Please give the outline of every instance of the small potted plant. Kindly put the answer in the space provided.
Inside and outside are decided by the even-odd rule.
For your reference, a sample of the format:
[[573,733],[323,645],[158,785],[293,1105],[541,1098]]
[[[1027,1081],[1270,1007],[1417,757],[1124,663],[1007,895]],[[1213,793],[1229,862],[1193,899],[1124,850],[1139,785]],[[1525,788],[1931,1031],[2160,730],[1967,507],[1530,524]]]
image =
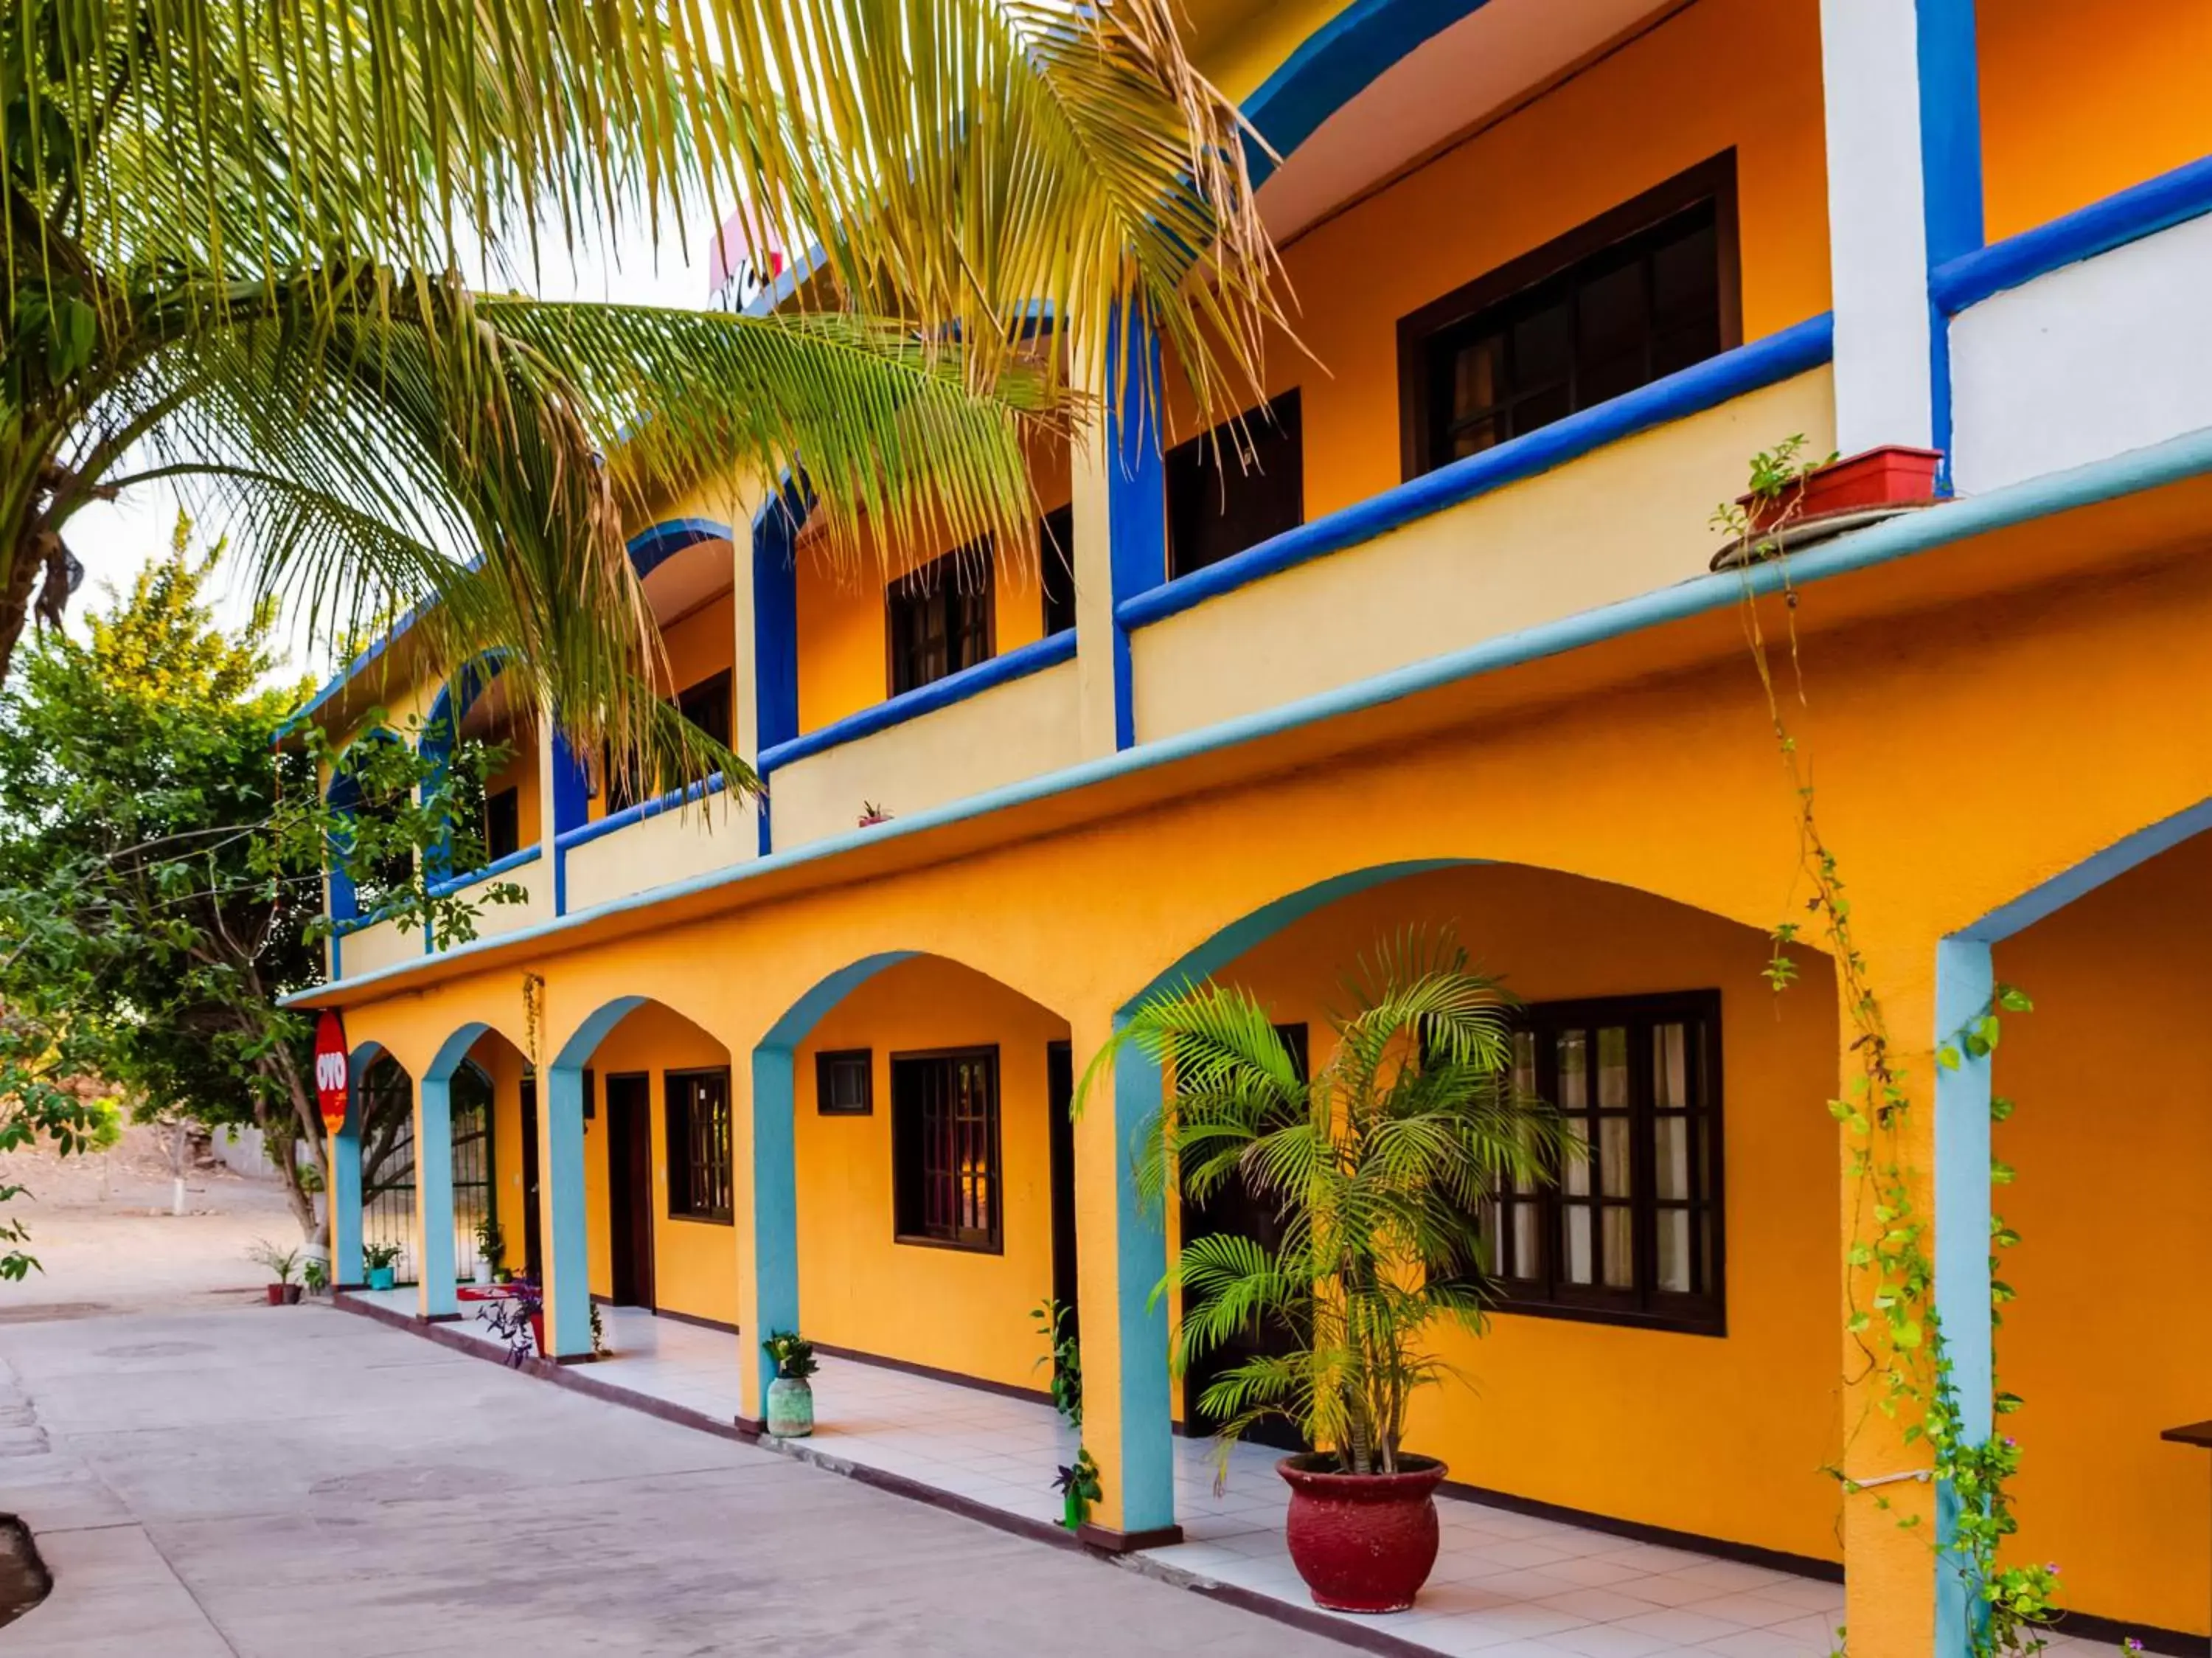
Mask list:
[[328,1289],[328,1275],[326,1266],[321,1259],[311,1256],[305,1259],[301,1269],[305,1292],[308,1296],[321,1297]]
[[1071,1429],[1081,1429],[1083,1417],[1080,1349],[1074,1330],[1075,1309],[1049,1296],[1032,1311],[1031,1316],[1046,1340],[1048,1350],[1033,1368],[1051,1365],[1050,1392],[1055,1407]]
[[1349,981],[1351,1011],[1334,1018],[1334,1052],[1308,1077],[1273,1029],[1267,1007],[1241,988],[1183,984],[1149,998],[1090,1064],[1077,1105],[1130,1042],[1163,1064],[1175,1085],[1140,1136],[1139,1189],[1151,1204],[1164,1206],[1172,1170],[1185,1194],[1200,1203],[1236,1180],[1282,1223],[1274,1245],[1224,1233],[1188,1240],[1166,1277],[1185,1297],[1175,1362],[1178,1371],[1267,1319],[1290,1338],[1275,1353],[1230,1364],[1202,1393],[1200,1408],[1221,1423],[1220,1454],[1264,1419],[1287,1420],[1316,1450],[1278,1463],[1291,1493],[1285,1542],[1316,1604],[1332,1610],[1376,1613],[1409,1608],[1433,1565],[1440,1538],[1433,1494],[1447,1471],[1437,1460],[1408,1454],[1402,1444],[1413,1395],[1452,1374],[1449,1360],[1428,1344],[1449,1326],[1480,1335],[1491,1293],[1479,1220],[1489,1195],[1514,1183],[1548,1181],[1570,1150],[1556,1113],[1514,1084],[1510,1001],[1448,935],[1389,941]]
[[526,1279],[513,1279],[511,1294],[485,1300],[480,1310],[479,1319],[507,1344],[507,1363],[518,1368],[528,1358],[545,1355],[542,1297],[537,1285]]
[[777,1371],[766,1393],[765,1429],[774,1438],[798,1438],[811,1436],[814,1424],[813,1399],[809,1379],[818,1368],[811,1343],[796,1332],[774,1332],[763,1342],[763,1348]]
[[368,1288],[372,1290],[388,1290],[395,1287],[396,1277],[395,1265],[402,1252],[400,1245],[383,1243],[365,1243],[362,1247]]
[[1074,1463],[1059,1467],[1054,1486],[1063,1496],[1063,1527],[1070,1532],[1080,1532],[1092,1505],[1102,1499],[1103,1492],[1097,1466],[1087,1450],[1079,1448]]
[[488,1212],[477,1224],[475,1230],[477,1254],[472,1271],[473,1282],[479,1286],[487,1286],[492,1283],[503,1247],[503,1239],[495,1217]]
[[858,826],[862,827],[874,826],[890,820],[892,814],[880,804],[864,801],[858,820]]
[[267,1305],[296,1304],[301,1295],[301,1285],[292,1281],[300,1259],[298,1248],[284,1249],[264,1240],[257,1243],[249,1253],[249,1259],[268,1269],[274,1277],[265,1287]]

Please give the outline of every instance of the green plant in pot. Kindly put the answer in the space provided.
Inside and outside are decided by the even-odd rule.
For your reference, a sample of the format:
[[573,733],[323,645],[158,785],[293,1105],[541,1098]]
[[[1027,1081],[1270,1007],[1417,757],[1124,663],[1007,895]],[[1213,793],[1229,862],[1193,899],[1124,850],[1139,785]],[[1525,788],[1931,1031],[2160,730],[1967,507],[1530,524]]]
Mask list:
[[775,1331],[762,1344],[763,1350],[776,1369],[766,1393],[765,1428],[768,1434],[779,1439],[810,1436],[815,1425],[813,1401],[810,1379],[818,1368],[811,1342],[796,1332]]
[[298,1269],[301,1252],[296,1248],[285,1249],[264,1240],[258,1242],[247,1253],[250,1260],[265,1267],[273,1276],[265,1289],[268,1305],[295,1304],[301,1298],[302,1286],[293,1279]]
[[1432,1495],[1447,1471],[1438,1460],[1407,1453],[1403,1442],[1413,1397],[1455,1373],[1435,1344],[1448,1329],[1480,1334],[1491,1295],[1480,1217],[1494,1193],[1547,1179],[1567,1147],[1554,1112],[1516,1085],[1510,999],[1449,935],[1413,932],[1385,942],[1346,978],[1347,1012],[1330,1016],[1335,1050],[1308,1078],[1274,1029],[1269,1010],[1246,991],[1208,983],[1167,990],[1144,1002],[1089,1068],[1077,1106],[1121,1046],[1133,1044],[1160,1063],[1174,1082],[1139,1143],[1140,1192],[1163,1207],[1171,1177],[1197,1202],[1237,1181],[1279,1222],[1273,1246],[1225,1232],[1195,1237],[1182,1248],[1163,1283],[1182,1295],[1176,1372],[1267,1320],[1290,1338],[1224,1368],[1201,1395],[1200,1407],[1221,1423],[1221,1454],[1260,1422],[1285,1420],[1317,1449],[1278,1464],[1292,1492],[1285,1540],[1316,1605],[1374,1613],[1409,1607],[1433,1565],[1440,1533]]
[[396,1264],[402,1251],[400,1245],[384,1243],[365,1243],[362,1249],[368,1289],[374,1290],[387,1290],[395,1287]]
[[473,1283],[480,1286],[487,1286],[492,1283],[503,1248],[503,1237],[495,1218],[488,1212],[477,1222],[474,1229],[477,1253],[472,1270]]

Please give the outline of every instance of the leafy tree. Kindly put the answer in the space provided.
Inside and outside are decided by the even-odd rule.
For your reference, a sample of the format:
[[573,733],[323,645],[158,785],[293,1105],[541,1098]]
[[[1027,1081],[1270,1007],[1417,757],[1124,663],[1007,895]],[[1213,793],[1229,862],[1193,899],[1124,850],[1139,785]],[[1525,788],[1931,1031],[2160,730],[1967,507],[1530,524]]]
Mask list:
[[1280,1223],[1275,1243],[1223,1232],[1185,1243],[1165,1279],[1186,1297],[1176,1362],[1178,1370],[1266,1320],[1291,1335],[1285,1350],[1245,1358],[1226,1368],[1202,1394],[1201,1408],[1221,1422],[1224,1448],[1264,1418],[1285,1419],[1349,1472],[1397,1472],[1412,1395],[1450,1374],[1449,1363],[1427,1344],[1439,1326],[1481,1332],[1492,1290],[1480,1216],[1497,1192],[1547,1179],[1572,1149],[1551,1108],[1516,1088],[1510,1034],[1512,1003],[1449,936],[1411,934],[1384,942],[1347,982],[1351,1011],[1331,1017],[1335,1051],[1310,1077],[1301,1076],[1263,1003],[1243,989],[1209,983],[1166,989],[1143,1003],[1087,1070],[1078,1105],[1121,1047],[1133,1045],[1171,1070],[1174,1087],[1140,1137],[1139,1188],[1151,1203],[1163,1204],[1172,1178],[1198,1202],[1238,1180]]
[[[277,1000],[320,978],[325,851],[366,886],[382,871],[378,903],[407,927],[433,923],[457,938],[470,935],[476,902],[510,902],[520,891],[501,883],[470,899],[435,893],[423,850],[447,847],[463,861],[478,859],[470,807],[500,751],[464,743],[440,769],[409,741],[360,745],[349,758],[363,798],[386,806],[342,819],[325,802],[315,768],[331,759],[317,744],[276,750],[271,735],[299,690],[272,684],[266,607],[235,637],[214,626],[204,595],[222,549],[194,558],[182,523],[169,557],[148,564],[112,607],[89,616],[83,643],[54,631],[35,639],[0,710],[0,998],[30,1015],[39,1035],[72,1065],[126,1088],[142,1101],[217,1126],[250,1122],[264,1131],[305,1236],[318,1234],[313,1194],[326,1155],[313,1084],[309,1028]],[[296,1149],[303,1139],[314,1154],[302,1172]]]
[[[158,479],[210,494],[230,512],[257,583],[301,602],[320,635],[434,594],[416,623],[450,666],[496,645],[588,748],[604,735],[642,772],[746,774],[652,694],[657,637],[623,546],[624,523],[653,504],[741,475],[772,479],[799,466],[817,503],[816,546],[852,553],[908,533],[1025,546],[1034,534],[1024,448],[1090,413],[1071,387],[1107,383],[1109,320],[1139,317],[1165,336],[1205,409],[1227,412],[1254,393],[1274,262],[1252,200],[1241,118],[1184,60],[1166,0],[1064,9],[1026,0],[777,0],[585,5],[568,0],[0,0],[0,181],[9,205],[0,313],[0,677],[30,617],[58,618],[75,580],[66,527],[87,504]],[[499,278],[534,277],[544,243],[610,245],[629,229],[712,223],[742,201],[753,233],[823,250],[795,312],[769,317],[541,301],[471,289],[457,268],[475,255]],[[1036,314],[1053,317],[1057,349],[1036,350]]]

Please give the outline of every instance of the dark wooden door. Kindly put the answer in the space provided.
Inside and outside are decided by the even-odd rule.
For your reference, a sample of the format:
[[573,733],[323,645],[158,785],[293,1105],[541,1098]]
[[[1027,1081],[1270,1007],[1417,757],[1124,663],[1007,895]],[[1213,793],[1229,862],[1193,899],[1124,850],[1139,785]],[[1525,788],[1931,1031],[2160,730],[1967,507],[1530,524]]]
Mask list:
[[534,1283],[542,1283],[542,1222],[540,1201],[540,1166],[537,1089],[535,1078],[526,1076],[520,1082],[520,1110],[522,1144],[525,1275]]
[[605,1081],[605,1127],[608,1143],[611,1298],[618,1306],[655,1307],[651,1090],[649,1074],[611,1075]]
[[[1263,1317],[1189,1366],[1183,1382],[1187,1431],[1194,1436],[1215,1433],[1221,1423],[1202,1409],[1200,1400],[1212,1381],[1248,1358],[1283,1354],[1291,1349],[1292,1334],[1279,1320]],[[1203,1204],[1183,1198],[1183,1235],[1187,1240],[1218,1234],[1231,1234],[1252,1238],[1271,1250],[1280,1242],[1283,1226],[1273,1209],[1255,1198],[1240,1182],[1231,1182],[1212,1193]],[[1260,1444],[1293,1452],[1310,1449],[1297,1428],[1278,1418],[1264,1421],[1247,1431],[1246,1437]],[[1307,1027],[1298,1024],[1277,1027],[1301,1076],[1308,1069]]]
[[1047,1057],[1050,1202],[1054,1299],[1067,1310],[1066,1329],[1070,1335],[1078,1333],[1078,1270],[1073,1130],[1070,1112],[1074,1088],[1071,1044],[1062,1041],[1048,1044]]

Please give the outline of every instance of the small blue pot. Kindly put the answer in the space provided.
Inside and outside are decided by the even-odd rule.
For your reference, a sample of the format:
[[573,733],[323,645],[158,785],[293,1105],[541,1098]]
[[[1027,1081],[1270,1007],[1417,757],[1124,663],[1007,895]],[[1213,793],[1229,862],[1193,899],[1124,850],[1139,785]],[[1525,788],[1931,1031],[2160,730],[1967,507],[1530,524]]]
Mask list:
[[389,1290],[395,1287],[395,1267],[391,1265],[368,1268],[366,1274],[368,1287],[373,1290]]

